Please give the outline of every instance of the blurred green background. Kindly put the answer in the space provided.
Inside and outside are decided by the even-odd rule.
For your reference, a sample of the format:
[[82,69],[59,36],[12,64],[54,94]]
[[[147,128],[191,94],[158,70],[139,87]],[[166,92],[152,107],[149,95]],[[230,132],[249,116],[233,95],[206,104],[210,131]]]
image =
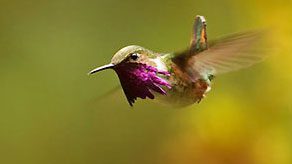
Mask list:
[[[211,0],[181,0],[177,1],[135,0],[44,0],[40,1],[0,0],[0,163],[11,164],[133,164],[167,163],[172,164],[292,164],[292,76],[291,72],[292,66],[291,46],[292,40],[292,2],[288,0],[280,0],[276,2],[271,0],[242,0],[238,1],[228,0],[215,1]],[[208,35],[210,39],[229,33],[267,26],[271,27],[270,35],[276,52],[264,62],[250,68],[218,77],[214,80],[213,89],[200,104],[181,109],[172,109],[168,107],[161,107],[148,101],[138,101],[133,108],[129,107],[121,90],[111,96],[101,99],[99,97],[119,84],[118,78],[113,71],[106,71],[91,77],[85,74],[92,68],[109,62],[112,55],[119,49],[130,44],[137,44],[158,52],[170,52],[188,47],[194,15],[204,15],[208,23]]]

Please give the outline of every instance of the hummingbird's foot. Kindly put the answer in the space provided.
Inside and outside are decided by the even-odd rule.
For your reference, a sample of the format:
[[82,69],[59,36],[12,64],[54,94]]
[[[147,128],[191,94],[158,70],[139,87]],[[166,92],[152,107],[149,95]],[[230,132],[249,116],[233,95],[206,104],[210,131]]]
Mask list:
[[202,96],[198,98],[197,103],[200,103],[203,98],[205,98],[205,94],[202,95]]

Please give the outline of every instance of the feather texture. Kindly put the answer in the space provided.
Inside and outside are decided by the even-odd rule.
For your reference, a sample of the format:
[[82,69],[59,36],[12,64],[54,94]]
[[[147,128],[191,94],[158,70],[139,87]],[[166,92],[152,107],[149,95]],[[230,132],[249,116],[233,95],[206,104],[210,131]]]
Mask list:
[[115,69],[118,75],[124,92],[130,105],[132,106],[135,101],[138,97],[144,99],[147,97],[151,99],[154,99],[155,97],[152,91],[165,95],[166,91],[161,87],[166,87],[170,89],[171,87],[169,83],[164,79],[158,76],[158,74],[161,76],[169,76],[171,75],[167,72],[158,70],[154,67],[145,64],[139,63],[123,63],[118,65]]

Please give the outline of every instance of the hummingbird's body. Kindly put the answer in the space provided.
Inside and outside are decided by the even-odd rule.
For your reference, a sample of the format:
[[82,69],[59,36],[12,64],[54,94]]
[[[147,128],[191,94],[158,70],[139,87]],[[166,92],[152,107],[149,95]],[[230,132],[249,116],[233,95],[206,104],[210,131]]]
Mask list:
[[158,99],[163,101],[161,102],[174,105],[189,105],[200,101],[211,88],[210,84],[211,78],[211,77],[198,74],[195,78],[198,80],[192,81],[192,80],[180,67],[179,65],[172,61],[172,59],[174,59],[175,54],[164,54],[160,56],[159,56],[155,59],[155,63],[158,67],[159,69],[164,71],[169,72],[170,76],[165,77],[171,87],[170,88],[166,88],[167,95],[164,96],[158,95]]
[[180,53],[157,53],[139,46],[134,45],[125,47],[117,52],[112,59],[110,64],[92,70],[90,74],[106,69],[110,68],[114,69],[118,76],[125,94],[131,107],[137,98],[143,98],[158,99],[162,100],[168,104],[187,105],[199,102],[211,88],[211,81],[215,75],[246,67],[262,59],[262,55],[260,56],[255,53],[250,53],[250,45],[256,41],[258,35],[254,33],[247,33],[235,35],[213,43],[208,44],[207,39],[205,18],[197,15],[194,27],[194,34],[190,47],[187,51]]

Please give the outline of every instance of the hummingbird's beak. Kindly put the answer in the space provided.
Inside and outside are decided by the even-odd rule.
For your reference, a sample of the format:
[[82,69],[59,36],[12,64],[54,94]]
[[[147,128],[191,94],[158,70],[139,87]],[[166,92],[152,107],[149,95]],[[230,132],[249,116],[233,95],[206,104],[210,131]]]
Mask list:
[[114,67],[114,64],[109,64],[102,66],[94,69],[89,72],[88,74],[90,75],[103,70],[110,69]]

